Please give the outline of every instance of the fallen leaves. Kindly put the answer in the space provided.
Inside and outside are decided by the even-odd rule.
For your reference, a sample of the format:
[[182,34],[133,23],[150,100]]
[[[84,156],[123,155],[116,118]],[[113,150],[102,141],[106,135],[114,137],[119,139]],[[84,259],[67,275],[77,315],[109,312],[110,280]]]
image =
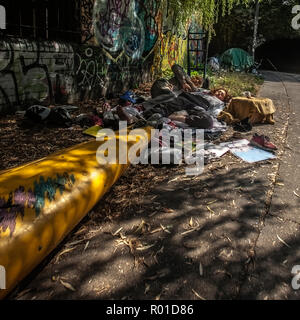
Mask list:
[[28,293],[32,291],[32,289],[30,288],[28,289],[27,289],[23,291],[22,291],[19,293],[18,294],[16,297],[17,300],[22,298],[23,297]]
[[215,201],[211,201],[206,204],[209,205],[216,203],[218,200],[213,200]]
[[156,243],[155,243],[151,245],[141,245],[137,247],[136,248],[137,251],[144,251],[148,250],[156,245]]
[[110,288],[110,286],[105,286],[107,287],[99,288],[94,289],[94,292],[98,295],[100,295],[105,292],[109,290]]
[[166,268],[161,270],[160,270],[155,274],[152,276],[146,278],[145,280],[153,281],[159,279],[161,279],[167,276],[170,272],[170,270]]
[[1,134],[0,145],[0,150],[5,150],[5,152],[0,155],[0,170],[4,170],[33,161],[38,160],[62,149],[70,147],[83,142],[91,140],[91,138],[82,134],[82,128],[79,127],[72,131],[67,128],[55,128],[38,125],[33,128],[28,129],[18,125],[19,119],[15,114],[4,118],[0,119]]
[[163,207],[162,212],[167,213],[173,213],[176,212],[172,209],[168,208],[164,208]]
[[192,288],[192,292],[196,295],[195,296],[201,300],[205,301],[206,299],[200,295],[200,294],[193,289]]
[[279,237],[279,235],[277,235],[278,240],[282,243],[289,248],[291,248],[291,246],[287,244],[284,240]]
[[210,218],[211,220],[212,216],[216,214],[208,205],[207,208],[210,213]]
[[128,246],[130,250],[130,252],[134,255],[136,251],[144,251],[148,250],[156,245],[156,243],[152,244],[143,244],[138,238],[126,236],[121,233],[120,234],[120,239],[117,240],[117,246],[124,245]]
[[296,195],[299,199],[300,197],[300,195],[297,194],[296,191],[293,192],[295,196]]
[[120,228],[115,232],[111,234],[113,235],[114,236],[115,236],[119,234],[123,229],[123,227],[122,227]]
[[151,227],[150,225],[143,220],[142,221],[135,231],[134,233],[137,234],[144,234],[150,231]]
[[68,248],[64,250],[60,253],[59,254],[56,258],[54,262],[55,264],[59,262],[61,257],[64,255],[73,251],[77,248],[75,247],[71,248]]
[[222,274],[223,274],[229,277],[230,278],[232,278],[233,277],[231,273],[227,272],[228,271],[218,269],[218,271],[217,269],[214,273],[215,275]]
[[192,217],[191,217],[188,224],[188,230],[181,233],[182,236],[184,236],[193,232],[198,231],[201,229],[201,225],[200,224],[197,220]]
[[228,248],[224,248],[219,254],[218,256],[221,257],[225,257],[223,258],[230,259],[232,256],[233,258],[234,253],[233,249]]
[[200,261],[199,269],[199,273],[202,278],[204,274],[204,271],[202,263]]
[[90,243],[90,241],[88,241],[85,246],[85,247],[83,251],[84,253],[86,251]]
[[145,288],[144,294],[147,295],[149,292],[151,288],[151,287],[148,283],[147,285],[146,283]]
[[60,283],[67,289],[71,291],[75,292],[76,290],[70,283],[66,282],[61,279],[60,278]]

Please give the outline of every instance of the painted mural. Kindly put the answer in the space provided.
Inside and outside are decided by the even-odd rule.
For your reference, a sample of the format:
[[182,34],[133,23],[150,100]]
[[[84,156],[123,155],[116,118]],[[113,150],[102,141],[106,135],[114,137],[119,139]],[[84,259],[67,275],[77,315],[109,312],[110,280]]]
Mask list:
[[156,18],[159,10],[159,1],[155,0],[96,0],[94,5],[93,18],[93,24],[96,40],[102,46],[106,53],[110,54],[116,62],[120,56],[125,55],[133,61],[144,58],[150,53],[156,44],[159,36],[159,32]]
[[170,69],[175,63],[184,66],[186,66],[187,53],[187,40],[176,36],[169,33],[168,33],[164,35],[163,36],[161,40],[160,52],[161,60],[161,65],[160,67],[163,73],[164,72]]
[[159,41],[160,45],[156,50],[153,68],[151,69],[154,75],[158,69],[161,76],[171,72],[171,68],[175,63],[186,67],[187,63],[187,32],[188,26],[183,27],[179,30],[175,30],[173,24],[173,14],[167,6],[163,11],[160,12],[160,37]]
[[139,83],[152,80],[153,74],[151,69],[155,55],[154,53],[160,44],[159,40],[160,36],[160,22],[159,18],[160,8],[160,1],[156,0],[95,0],[93,11],[93,31],[95,39],[95,43],[102,49],[103,55],[108,58],[107,63],[108,92],[121,92],[128,88],[137,86]]
[[62,195],[66,191],[66,187],[72,188],[75,182],[75,178],[73,174],[64,173],[63,175],[58,175],[54,178],[48,178],[40,177],[38,181],[35,181],[33,190],[25,191],[25,187],[21,186],[13,192],[11,192],[9,197],[7,200],[0,197],[0,231],[5,233],[8,229],[11,237],[15,230],[18,217],[24,218],[25,212],[25,208],[33,209],[37,218],[40,215],[46,201],[51,202],[55,200],[55,196],[57,191]]

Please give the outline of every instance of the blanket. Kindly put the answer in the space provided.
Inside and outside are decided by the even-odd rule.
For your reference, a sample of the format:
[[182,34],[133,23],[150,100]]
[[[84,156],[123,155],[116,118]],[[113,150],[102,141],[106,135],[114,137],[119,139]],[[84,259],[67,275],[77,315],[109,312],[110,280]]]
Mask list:
[[275,122],[273,117],[276,110],[272,100],[267,98],[255,98],[237,97],[232,99],[231,103],[222,111],[218,117],[218,121],[224,121],[228,124],[232,124],[237,123],[248,118],[251,124],[265,123],[274,124]]

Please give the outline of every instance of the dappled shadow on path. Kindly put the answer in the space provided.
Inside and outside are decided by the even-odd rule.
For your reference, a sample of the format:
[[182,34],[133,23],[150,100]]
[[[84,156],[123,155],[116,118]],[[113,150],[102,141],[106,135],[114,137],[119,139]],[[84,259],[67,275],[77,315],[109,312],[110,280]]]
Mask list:
[[[150,185],[151,189],[139,195],[144,201],[130,204],[118,215],[114,216],[114,212],[130,192],[117,193],[118,188],[124,183],[122,179],[107,196],[112,213],[106,211],[105,198],[82,223],[67,240],[62,244],[57,252],[61,251],[68,242],[76,240],[74,235],[85,225],[92,225],[94,230],[100,231],[93,237],[80,243],[72,252],[68,253],[56,264],[53,258],[50,263],[35,279],[30,278],[29,286],[32,292],[24,298],[35,296],[42,299],[196,299],[200,297],[207,299],[224,299],[261,298],[260,294],[273,292],[282,283],[289,285],[291,280],[290,271],[299,258],[294,250],[283,245],[278,248],[271,245],[262,250],[257,261],[256,251],[261,233],[264,229],[263,218],[266,211],[266,198],[270,185],[266,180],[269,165],[259,164],[240,167],[222,168],[197,179],[186,179],[171,172],[168,178],[154,186],[152,177],[145,178],[141,183]],[[50,281],[60,276],[65,277],[64,281],[72,284],[76,291],[66,290],[59,281]],[[292,239],[284,238],[295,249],[300,240],[300,235]],[[293,298],[293,290],[285,289],[281,298]],[[282,257],[288,255],[294,257],[284,265]],[[277,267],[270,270],[271,261],[278,263]],[[277,209],[289,210],[290,205],[284,205]],[[255,179],[251,172],[258,172]],[[133,182],[126,185],[136,187]],[[21,289],[27,289],[26,282]],[[260,281],[262,276],[267,282]],[[111,203],[112,194],[115,201]],[[274,241],[278,241],[274,233]]]

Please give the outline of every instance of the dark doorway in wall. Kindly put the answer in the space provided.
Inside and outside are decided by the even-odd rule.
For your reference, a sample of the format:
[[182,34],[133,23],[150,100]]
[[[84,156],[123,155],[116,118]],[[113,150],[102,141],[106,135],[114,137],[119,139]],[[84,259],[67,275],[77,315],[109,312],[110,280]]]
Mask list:
[[37,40],[62,40],[76,42],[80,42],[81,38],[80,25],[80,0],[1,0],[0,4],[6,8],[7,29],[1,31],[1,35],[25,38]]
[[257,62],[262,61],[261,69],[270,70],[274,70],[272,64],[279,70],[277,71],[292,73],[300,73],[300,39],[279,39],[277,40],[269,41],[257,49],[256,54],[256,58]]

